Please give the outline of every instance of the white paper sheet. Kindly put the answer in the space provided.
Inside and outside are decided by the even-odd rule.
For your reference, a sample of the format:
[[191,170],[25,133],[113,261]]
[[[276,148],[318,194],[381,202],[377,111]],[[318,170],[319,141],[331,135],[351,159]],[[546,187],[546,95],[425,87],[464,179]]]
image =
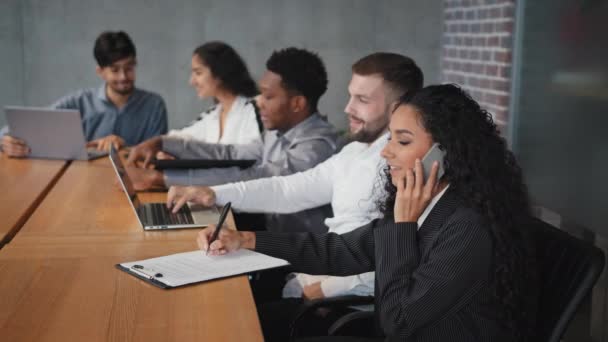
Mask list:
[[262,254],[251,250],[243,249],[220,256],[206,256],[202,250],[181,253],[138,261],[123,263],[119,264],[132,272],[166,284],[173,287],[220,278],[288,265],[287,261]]

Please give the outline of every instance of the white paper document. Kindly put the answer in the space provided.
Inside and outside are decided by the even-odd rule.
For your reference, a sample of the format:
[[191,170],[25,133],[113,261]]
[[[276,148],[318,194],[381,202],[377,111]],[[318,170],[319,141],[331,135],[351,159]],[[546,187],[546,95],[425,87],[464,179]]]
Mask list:
[[176,287],[192,283],[200,282],[258,271],[288,265],[287,261],[262,254],[251,250],[242,249],[235,252],[231,252],[220,256],[208,256],[201,250],[176,254],[132,262],[122,263],[116,266],[123,270],[146,280],[150,280],[155,285],[166,288]]

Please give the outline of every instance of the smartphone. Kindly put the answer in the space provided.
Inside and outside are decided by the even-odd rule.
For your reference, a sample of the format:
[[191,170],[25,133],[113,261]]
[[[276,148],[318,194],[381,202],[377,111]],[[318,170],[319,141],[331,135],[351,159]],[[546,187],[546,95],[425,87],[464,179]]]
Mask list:
[[424,181],[429,180],[431,169],[432,171],[432,166],[435,161],[439,161],[439,167],[437,175],[437,180],[441,179],[444,173],[443,160],[445,156],[445,152],[440,149],[438,143],[434,143],[429,150],[422,159],[422,163],[424,175]]

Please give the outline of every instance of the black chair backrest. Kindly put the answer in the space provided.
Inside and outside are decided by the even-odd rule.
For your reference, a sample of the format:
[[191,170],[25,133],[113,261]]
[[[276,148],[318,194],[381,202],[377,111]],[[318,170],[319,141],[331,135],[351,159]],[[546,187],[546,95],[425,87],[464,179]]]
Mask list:
[[534,219],[532,224],[537,252],[540,282],[540,299],[537,318],[538,325],[537,334],[538,341],[549,342],[559,342],[566,329],[584,298],[592,289],[603,269],[605,261],[603,251],[591,244],[576,238],[538,219]]

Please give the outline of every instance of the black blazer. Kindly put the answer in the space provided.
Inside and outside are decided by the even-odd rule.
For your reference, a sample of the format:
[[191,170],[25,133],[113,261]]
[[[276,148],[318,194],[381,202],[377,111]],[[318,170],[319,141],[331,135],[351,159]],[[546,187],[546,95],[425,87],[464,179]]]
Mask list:
[[501,307],[494,299],[489,283],[492,262],[493,246],[489,230],[484,224],[483,218],[472,209],[464,207],[455,194],[449,188],[430,213],[418,231],[417,223],[394,223],[392,218],[388,220],[377,220],[344,235],[303,233],[297,234],[280,234],[258,231],[256,238],[256,251],[288,260],[295,270],[311,274],[321,274],[345,276],[376,270],[376,283],[375,290],[377,322],[388,341],[513,341],[512,336],[501,324]]

